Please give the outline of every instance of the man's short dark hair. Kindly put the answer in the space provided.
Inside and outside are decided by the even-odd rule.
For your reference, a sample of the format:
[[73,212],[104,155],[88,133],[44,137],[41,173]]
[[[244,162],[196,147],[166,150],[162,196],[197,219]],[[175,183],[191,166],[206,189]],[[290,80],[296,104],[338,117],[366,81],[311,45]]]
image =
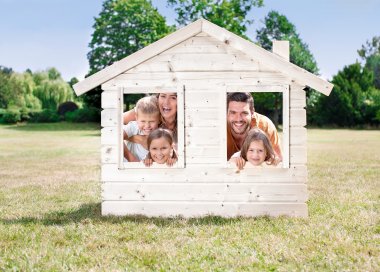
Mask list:
[[252,96],[251,93],[247,92],[230,92],[232,93],[227,93],[227,110],[228,112],[228,107],[230,102],[234,101],[235,102],[244,102],[249,104],[249,107],[252,114],[254,111],[254,101]]

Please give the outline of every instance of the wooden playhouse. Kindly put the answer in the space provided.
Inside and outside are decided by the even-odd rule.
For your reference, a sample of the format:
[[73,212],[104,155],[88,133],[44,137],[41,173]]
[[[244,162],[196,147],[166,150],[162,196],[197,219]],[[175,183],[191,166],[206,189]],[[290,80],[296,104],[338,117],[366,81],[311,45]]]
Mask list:
[[[332,84],[289,62],[289,42],[274,42],[273,52],[269,52],[254,44],[204,19],[200,19],[104,69],[73,86],[78,96],[100,85],[102,89],[101,150],[102,215],[182,216],[187,217],[214,215],[227,217],[268,215],[273,216],[284,215],[306,217],[308,213],[307,204],[307,140],[305,104],[306,100],[304,88],[308,86],[326,95],[332,91]],[[226,93],[237,91],[260,92],[282,92],[283,102],[283,129],[282,140],[283,168],[246,169],[238,173],[228,163],[226,157]],[[158,92],[176,92],[178,102],[178,144],[179,160],[176,166],[171,168],[164,166],[143,167],[141,163],[123,163],[122,114],[124,93],[154,93]]]

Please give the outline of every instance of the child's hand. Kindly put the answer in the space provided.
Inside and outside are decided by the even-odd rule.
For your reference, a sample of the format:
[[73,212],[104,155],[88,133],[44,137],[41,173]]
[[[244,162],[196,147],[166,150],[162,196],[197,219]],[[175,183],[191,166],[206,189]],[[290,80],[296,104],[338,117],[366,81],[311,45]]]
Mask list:
[[169,158],[166,163],[167,165],[167,166],[171,167],[177,162],[177,158]]
[[234,159],[236,167],[237,165],[238,170],[242,170],[244,167],[246,163],[246,162],[243,158],[239,157],[235,158]]
[[146,167],[150,167],[153,163],[153,160],[149,158],[147,158],[143,160],[143,162]]

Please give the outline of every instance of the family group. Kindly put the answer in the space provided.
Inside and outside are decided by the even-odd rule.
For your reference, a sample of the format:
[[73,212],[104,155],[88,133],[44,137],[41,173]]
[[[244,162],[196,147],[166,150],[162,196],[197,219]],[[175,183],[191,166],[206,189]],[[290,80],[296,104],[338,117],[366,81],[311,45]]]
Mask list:
[[[138,162],[142,161],[146,166],[151,166],[153,162],[173,166],[178,158],[177,151],[177,97],[176,93],[158,93],[160,94],[143,97],[137,103],[135,108],[126,112],[123,114],[124,152],[124,160],[130,162]],[[256,112],[254,108],[254,100],[250,93],[237,92],[227,93],[227,160],[236,165],[238,169],[243,169],[247,162],[254,166],[276,166],[281,162],[282,158],[279,136],[275,126],[269,118]]]

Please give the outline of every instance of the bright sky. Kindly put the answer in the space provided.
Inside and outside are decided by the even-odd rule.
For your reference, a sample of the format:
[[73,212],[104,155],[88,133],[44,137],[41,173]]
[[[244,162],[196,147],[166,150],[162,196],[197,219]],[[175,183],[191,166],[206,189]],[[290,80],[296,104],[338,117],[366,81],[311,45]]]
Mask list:
[[[89,68],[87,59],[88,47],[93,31],[94,18],[100,13],[103,0],[0,0],[0,65],[13,68],[16,72],[23,72],[28,68],[34,71],[54,67],[61,72],[65,80],[75,77],[83,79]],[[249,29],[248,36],[253,40],[255,36],[255,30],[263,26],[262,22],[268,11],[275,10],[286,16],[296,27],[301,39],[307,43],[318,64],[323,77],[329,79],[345,66],[353,63],[358,59],[357,50],[368,40],[375,36],[380,36],[380,0],[264,0],[265,7],[259,9],[255,8],[249,17],[256,21]],[[160,13],[165,16],[170,24],[175,24],[174,12],[166,6],[166,0],[153,0],[153,5],[157,7]]]

